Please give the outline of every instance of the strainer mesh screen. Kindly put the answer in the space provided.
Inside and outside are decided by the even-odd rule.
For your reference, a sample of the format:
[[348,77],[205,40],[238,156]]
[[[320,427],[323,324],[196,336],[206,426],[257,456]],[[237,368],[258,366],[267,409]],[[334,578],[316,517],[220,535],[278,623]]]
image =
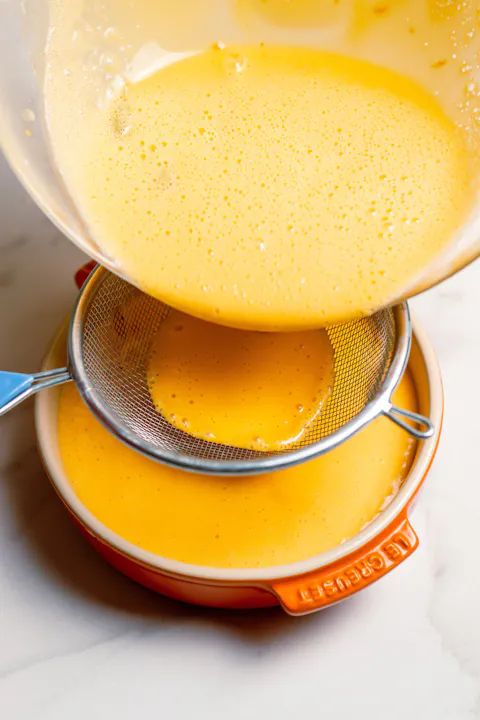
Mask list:
[[283,453],[317,442],[331,434],[357,415],[378,393],[390,365],[395,350],[396,328],[394,315],[391,310],[384,310],[371,317],[332,327],[328,331],[334,351],[334,382],[331,394],[311,428],[296,445],[285,450],[268,453],[241,449],[197,439],[171,426],[154,408],[147,385],[147,368],[152,339],[170,310],[167,306],[145,294],[114,275],[106,272],[90,294],[84,315],[80,347],[82,356],[80,364],[83,381],[98,407],[107,407],[121,426],[125,427],[158,452],[179,453],[193,458],[225,461],[250,459]]

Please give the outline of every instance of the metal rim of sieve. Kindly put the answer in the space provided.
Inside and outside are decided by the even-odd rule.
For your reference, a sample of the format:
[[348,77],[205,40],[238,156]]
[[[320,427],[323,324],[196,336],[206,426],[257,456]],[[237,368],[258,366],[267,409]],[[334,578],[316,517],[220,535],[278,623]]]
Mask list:
[[[199,457],[159,447],[145,440],[127,427],[101,398],[91,382],[85,366],[82,348],[82,340],[89,308],[102,284],[112,273],[101,266],[97,266],[86,281],[73,308],[68,337],[69,372],[76,383],[85,402],[102,424],[128,446],[149,458],[178,469],[195,473],[225,476],[256,475],[288,468],[312,459],[332,450],[361,430],[377,417],[384,415],[420,440],[432,436],[434,429],[429,419],[418,414],[395,407],[391,398],[406,369],[411,348],[412,330],[409,308],[407,302],[379,311],[379,313],[392,313],[395,324],[395,339],[392,356],[389,366],[374,398],[365,404],[361,411],[335,431],[319,440],[299,448],[268,454],[260,455],[247,459],[223,460]],[[411,423],[423,426],[424,430],[417,429]]]

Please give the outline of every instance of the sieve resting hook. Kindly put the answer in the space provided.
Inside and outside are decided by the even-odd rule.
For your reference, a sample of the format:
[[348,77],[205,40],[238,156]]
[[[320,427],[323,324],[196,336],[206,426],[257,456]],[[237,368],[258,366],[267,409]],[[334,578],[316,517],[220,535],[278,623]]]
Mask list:
[[72,380],[72,377],[67,367],[32,374],[28,374],[0,371],[0,416],[6,413],[25,400],[29,397],[40,391]]
[[421,440],[425,440],[431,437],[434,433],[434,426],[430,419],[418,413],[391,405],[382,411],[383,415],[417,439]]

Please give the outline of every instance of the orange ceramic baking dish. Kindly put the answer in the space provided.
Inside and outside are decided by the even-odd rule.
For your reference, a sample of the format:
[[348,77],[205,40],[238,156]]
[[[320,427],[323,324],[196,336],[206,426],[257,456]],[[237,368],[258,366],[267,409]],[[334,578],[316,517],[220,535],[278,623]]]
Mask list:
[[[77,498],[62,468],[57,442],[57,410],[59,391],[54,388],[36,396],[36,427],[40,452],[47,472],[56,491],[79,529],[93,546],[109,563],[134,580],[155,591],[185,602],[220,608],[253,608],[280,605],[290,614],[300,615],[312,612],[344,599],[371,584],[403,562],[418,547],[418,538],[409,521],[410,508],[429,470],[437,448],[442,423],[443,397],[441,378],[435,354],[425,334],[415,322],[413,345],[409,364],[415,383],[421,412],[431,417],[436,429],[433,437],[420,443],[409,474],[390,504],[364,529],[351,539],[328,551],[306,560],[282,566],[250,569],[225,569],[187,564],[147,552],[125,540],[102,524]],[[57,366],[64,348],[65,331],[58,334],[45,363],[45,368]]]

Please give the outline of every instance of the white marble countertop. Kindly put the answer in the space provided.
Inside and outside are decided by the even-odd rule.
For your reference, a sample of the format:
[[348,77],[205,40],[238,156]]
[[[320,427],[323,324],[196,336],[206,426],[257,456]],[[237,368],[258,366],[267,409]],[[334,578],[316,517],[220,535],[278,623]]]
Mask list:
[[[294,620],[280,611],[218,612],[184,606],[153,595],[123,578],[94,555],[71,524],[43,474],[35,447],[31,403],[0,420],[0,717],[5,720],[50,720],[156,718],[279,718],[378,719],[465,720],[480,717],[480,464],[479,460],[480,270],[478,263],[412,303],[425,322],[441,359],[446,389],[446,416],[442,445],[423,494],[412,516],[422,547],[396,571],[347,602],[311,616]],[[0,368],[36,370],[49,339],[76,293],[71,275],[83,259],[80,253],[57,232],[35,207],[0,160]]]

